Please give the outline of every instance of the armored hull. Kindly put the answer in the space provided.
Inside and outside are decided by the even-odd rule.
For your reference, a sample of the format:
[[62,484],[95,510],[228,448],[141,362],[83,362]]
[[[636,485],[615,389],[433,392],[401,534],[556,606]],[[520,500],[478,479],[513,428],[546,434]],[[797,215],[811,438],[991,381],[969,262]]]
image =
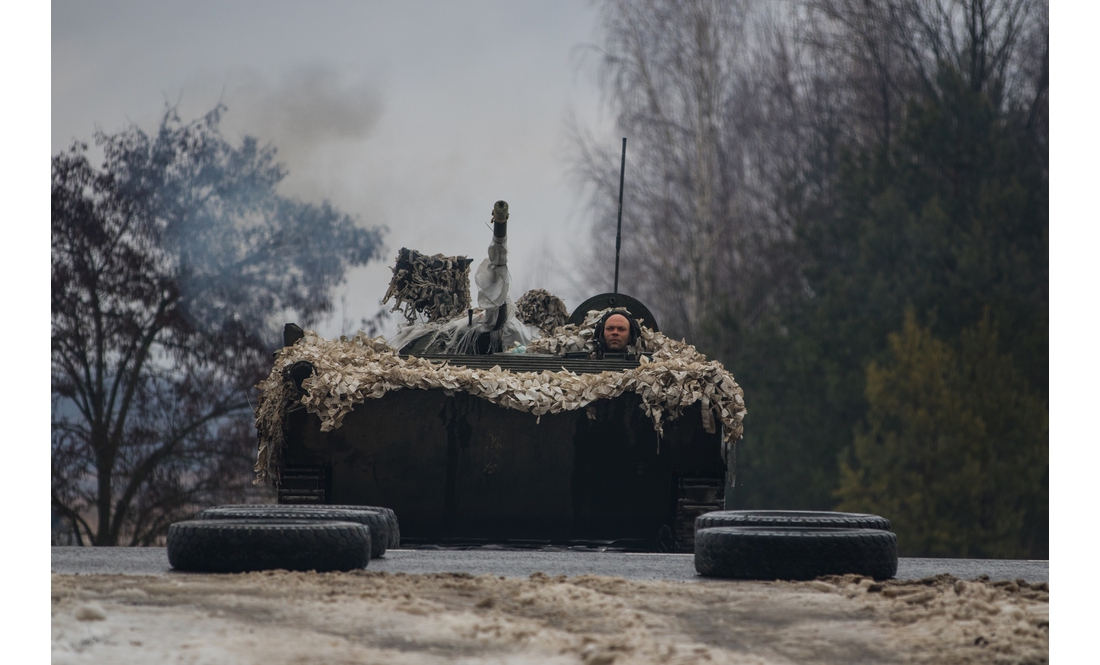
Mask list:
[[[403,545],[483,543],[601,545],[646,550],[691,551],[695,515],[724,507],[725,489],[733,484],[735,455],[731,444],[724,444],[721,429],[707,433],[699,404],[688,406],[678,418],[666,422],[659,437],[636,392],[594,401],[583,409],[540,415],[503,407],[464,392],[439,389],[401,389],[357,404],[338,428],[322,432],[321,419],[300,406],[287,411],[278,486],[280,502],[379,505],[392,508],[400,518]],[[515,354],[497,354],[488,356],[426,356],[431,362],[516,372],[568,371],[577,374],[626,371],[639,366],[636,360],[594,360]]]

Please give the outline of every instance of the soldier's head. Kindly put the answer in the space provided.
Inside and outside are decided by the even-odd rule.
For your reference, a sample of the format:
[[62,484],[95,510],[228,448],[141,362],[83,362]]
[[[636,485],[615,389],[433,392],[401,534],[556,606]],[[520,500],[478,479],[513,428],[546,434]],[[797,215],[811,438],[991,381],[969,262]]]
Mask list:
[[638,325],[625,310],[611,310],[604,315],[595,326],[594,333],[598,352],[624,353],[629,345],[633,345],[639,337],[641,332]]

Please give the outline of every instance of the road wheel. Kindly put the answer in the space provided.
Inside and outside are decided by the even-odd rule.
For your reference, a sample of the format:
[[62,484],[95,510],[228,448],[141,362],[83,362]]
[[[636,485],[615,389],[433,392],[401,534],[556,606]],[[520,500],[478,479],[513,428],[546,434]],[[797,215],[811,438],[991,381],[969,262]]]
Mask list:
[[242,505],[220,506],[202,511],[198,516],[198,520],[246,520],[251,521],[284,520],[334,521],[357,522],[369,527],[371,535],[371,558],[382,558],[392,538],[391,531],[396,520],[381,512],[364,507],[332,506],[325,505],[307,506],[272,504],[259,504],[257,505]]
[[705,576],[763,580],[808,580],[824,575],[858,574],[880,579],[892,578],[896,574],[898,561],[896,534],[884,530],[864,529],[825,529],[790,527],[716,527],[697,530],[695,537],[695,566],[698,573]]
[[876,515],[840,512],[818,511],[748,510],[744,511],[714,511],[700,515],[696,518],[695,529],[722,527],[788,527],[825,528],[890,530],[890,523],[888,519]]
[[367,567],[370,557],[371,541],[369,527],[357,522],[337,522],[306,520],[266,520],[253,522],[241,520],[197,520],[174,523],[168,528],[167,547],[169,563],[176,570],[203,572],[238,572],[273,569],[331,571],[346,571]]

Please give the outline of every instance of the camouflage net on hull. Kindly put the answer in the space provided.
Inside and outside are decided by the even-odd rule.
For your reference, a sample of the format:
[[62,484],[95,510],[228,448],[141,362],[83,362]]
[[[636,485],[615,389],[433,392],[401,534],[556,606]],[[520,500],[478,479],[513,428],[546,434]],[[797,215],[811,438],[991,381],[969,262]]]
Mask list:
[[[515,372],[438,364],[416,357],[401,358],[382,338],[371,338],[360,332],[353,339],[326,340],[307,330],[304,338],[278,352],[271,375],[257,386],[262,392],[257,411],[258,449],[255,483],[276,479],[284,440],[286,408],[297,401],[321,419],[321,431],[337,429],[356,404],[402,389],[441,389],[449,393],[465,392],[506,408],[529,412],[536,416],[586,408],[597,400],[611,399],[631,391],[641,396],[643,409],[661,436],[664,423],[678,418],[685,407],[700,402],[704,428],[713,433],[720,421],[726,443],[740,438],[746,412],[742,389],[720,362],[707,360],[695,348],[644,328],[641,344],[653,357],[642,356],[639,368],[595,374],[576,374],[567,371]],[[305,395],[296,399],[296,391],[283,371],[297,361],[310,361],[316,371],[302,383]],[[562,344],[584,343],[577,326],[565,326],[551,341],[561,336]],[[588,320],[596,320],[602,312],[590,312]]]

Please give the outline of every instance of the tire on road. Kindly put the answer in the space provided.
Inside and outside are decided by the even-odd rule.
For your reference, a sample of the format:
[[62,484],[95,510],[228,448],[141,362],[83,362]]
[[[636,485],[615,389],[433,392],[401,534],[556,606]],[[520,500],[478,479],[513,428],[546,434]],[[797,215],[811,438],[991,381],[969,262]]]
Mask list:
[[378,512],[386,516],[390,526],[389,541],[386,546],[387,548],[396,549],[400,547],[400,532],[398,520],[394,511],[390,508],[375,506],[363,506],[347,504],[331,504],[323,507],[334,509],[359,510],[365,510]]
[[200,520],[244,520],[253,521],[278,520],[340,521],[361,523],[369,527],[371,535],[371,558],[379,558],[383,556],[392,538],[391,533],[397,521],[377,510],[358,507],[317,505],[318,506],[305,506],[274,504],[258,504],[256,505],[242,505],[220,506],[204,510],[196,517]]
[[386,516],[390,526],[389,540],[386,544],[386,548],[395,549],[400,546],[400,533],[398,521],[395,512],[390,508],[375,506],[344,504],[230,504],[215,507],[229,509],[250,509],[254,508],[273,509],[278,508],[290,510],[309,509],[326,509],[363,510],[381,513]]
[[743,511],[714,511],[700,515],[696,518],[695,530],[718,527],[790,527],[825,528],[890,530],[890,523],[888,519],[876,515],[840,512],[820,511],[747,510]]
[[771,580],[808,580],[824,575],[858,574],[879,579],[889,579],[896,575],[898,562],[896,534],[885,530],[784,527],[712,527],[698,530],[695,535],[695,567],[699,575],[738,579]]
[[345,571],[365,568],[370,561],[371,540],[369,527],[361,523],[308,520],[273,520],[251,521],[235,520],[193,520],[174,523],[168,528],[167,551],[170,565],[176,570],[202,572],[241,572],[272,569],[330,571]]

